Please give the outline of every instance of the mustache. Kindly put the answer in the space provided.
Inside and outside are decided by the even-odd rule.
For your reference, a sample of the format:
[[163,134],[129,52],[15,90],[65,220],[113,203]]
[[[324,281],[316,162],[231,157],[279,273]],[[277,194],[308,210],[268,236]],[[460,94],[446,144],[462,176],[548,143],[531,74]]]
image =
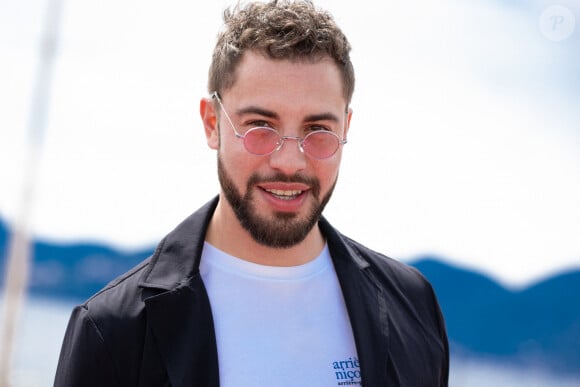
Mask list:
[[248,192],[250,192],[250,188],[255,185],[262,183],[272,183],[276,182],[291,183],[299,183],[304,184],[310,186],[313,193],[315,197],[318,197],[320,193],[320,183],[318,178],[306,176],[302,174],[298,173],[293,175],[287,175],[279,172],[269,176],[261,176],[256,173],[252,174],[249,179],[247,184]]

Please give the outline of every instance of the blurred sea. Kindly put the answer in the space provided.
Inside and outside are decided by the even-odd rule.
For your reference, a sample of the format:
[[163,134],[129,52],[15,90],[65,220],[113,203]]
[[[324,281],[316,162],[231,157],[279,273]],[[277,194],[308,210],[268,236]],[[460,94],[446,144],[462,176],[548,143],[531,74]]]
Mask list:
[[[23,312],[16,342],[17,350],[13,363],[12,380],[12,387],[39,387],[52,386],[55,371],[62,340],[71,311],[74,306],[72,302],[57,301],[53,299],[33,298],[28,300]],[[451,387],[580,387],[580,379],[566,379],[544,373],[535,369],[517,369],[498,364],[454,358],[451,363],[450,382]],[[3,311],[3,301],[1,305]]]

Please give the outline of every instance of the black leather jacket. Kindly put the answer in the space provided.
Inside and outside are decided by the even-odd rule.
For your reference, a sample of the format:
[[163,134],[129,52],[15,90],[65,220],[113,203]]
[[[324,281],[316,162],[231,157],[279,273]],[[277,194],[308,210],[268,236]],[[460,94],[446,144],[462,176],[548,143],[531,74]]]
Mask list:
[[[171,386],[175,387],[219,386],[217,349],[210,304],[199,271],[199,264],[207,226],[218,202],[217,197],[188,218],[162,240],[153,255],[135,268],[110,283],[101,291],[73,311],[63,342],[54,387],[89,387],[93,386],[144,387]],[[423,387],[447,386],[449,362],[448,344],[444,322],[432,287],[416,270],[368,249],[338,233],[324,218],[318,224],[326,238],[350,317],[362,374],[362,384],[367,387],[388,386]]]

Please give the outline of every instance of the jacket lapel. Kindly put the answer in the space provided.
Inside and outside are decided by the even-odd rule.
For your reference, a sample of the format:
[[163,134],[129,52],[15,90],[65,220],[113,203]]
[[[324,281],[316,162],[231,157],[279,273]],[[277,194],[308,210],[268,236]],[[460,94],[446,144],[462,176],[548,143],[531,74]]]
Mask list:
[[172,387],[210,386],[219,386],[219,379],[217,349],[210,303],[199,272],[199,263],[204,242],[205,232],[217,203],[216,198],[184,221],[159,244],[140,283],[148,321],[155,344],[154,348],[147,348],[143,351],[158,350],[163,361]]
[[355,340],[361,371],[363,385],[372,387],[386,384],[387,378],[387,368],[389,353],[388,343],[389,329],[387,310],[387,301],[377,281],[372,274],[369,263],[362,258],[359,253],[348,244],[346,240],[322,218],[320,225],[322,231],[327,239],[330,251],[346,304]]

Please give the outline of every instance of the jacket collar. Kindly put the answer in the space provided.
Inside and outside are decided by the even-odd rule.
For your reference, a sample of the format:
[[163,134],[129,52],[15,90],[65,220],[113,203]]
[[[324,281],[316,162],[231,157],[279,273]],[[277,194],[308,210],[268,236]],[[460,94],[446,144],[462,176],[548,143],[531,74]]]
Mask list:
[[[141,278],[140,287],[153,288],[164,290],[171,290],[198,272],[207,229],[218,203],[219,198],[217,196],[183,221],[159,243],[151,259],[148,269]],[[369,263],[349,245],[345,242],[345,238],[334,229],[324,217],[318,222],[321,230],[327,241],[335,265],[353,264],[358,270],[363,270],[369,267]]]
[[[198,381],[200,385],[217,385],[217,350],[209,300],[199,273],[199,266],[207,228],[218,202],[217,196],[176,227],[158,246],[140,283],[144,290],[143,296],[146,303],[152,329],[164,358],[172,385],[177,386],[187,385],[187,381]],[[328,243],[329,249],[346,304],[357,348],[364,386],[382,385],[386,379],[386,366],[388,359],[388,334],[387,301],[379,282],[373,275],[370,264],[359,251],[356,244],[336,231],[323,217],[318,224]],[[198,365],[202,364],[206,371],[200,376]],[[197,364],[184,364],[185,358]],[[200,377],[209,383],[201,383]]]
[[170,290],[183,283],[199,272],[199,266],[207,229],[218,202],[217,196],[187,218],[180,224],[161,241],[151,259],[148,269],[144,274],[139,284],[143,287]]

